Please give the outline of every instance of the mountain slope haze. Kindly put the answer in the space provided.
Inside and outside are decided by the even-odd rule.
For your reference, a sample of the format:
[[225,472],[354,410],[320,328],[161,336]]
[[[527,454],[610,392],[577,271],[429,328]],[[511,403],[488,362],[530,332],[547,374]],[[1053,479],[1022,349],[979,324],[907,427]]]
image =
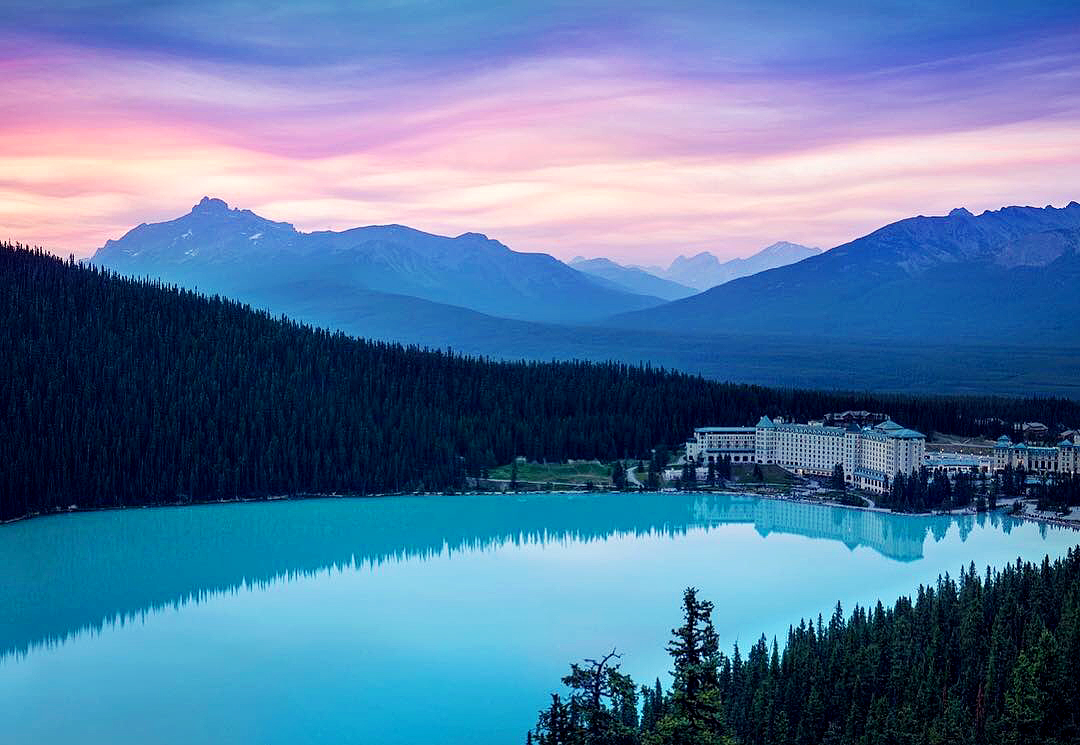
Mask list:
[[653,309],[621,315],[610,323],[642,329],[678,329],[687,333],[720,333],[783,334],[803,338],[888,339],[945,343],[1060,344],[1076,345],[1080,328],[1080,205],[1073,201],[1063,208],[1008,207],[975,216],[965,209],[955,209],[946,216],[907,218],[801,262],[737,279],[700,294]]
[[704,252],[691,257],[678,256],[661,276],[667,279],[701,290],[705,290],[741,277],[797,262],[820,253],[819,249],[782,241],[772,244],[747,258],[737,258],[722,262],[710,252]]
[[299,232],[289,223],[269,221],[248,210],[230,209],[224,201],[206,197],[185,216],[167,222],[139,225],[118,240],[109,240],[94,256],[92,262],[126,275],[155,277],[184,286],[229,295],[258,305],[279,297],[300,282],[313,297],[321,296],[329,303],[347,302],[350,292],[371,292],[405,295],[514,319],[566,322],[589,322],[616,313],[656,306],[662,299],[632,293],[575,270],[546,254],[517,252],[479,233],[466,233],[453,238],[434,235],[400,225],[371,226],[342,231]]
[[605,258],[587,259],[578,257],[570,262],[570,266],[584,273],[607,280],[622,290],[648,296],[653,296],[668,300],[676,300],[695,294],[698,290],[689,286],[659,277],[652,273],[637,267],[627,267]]

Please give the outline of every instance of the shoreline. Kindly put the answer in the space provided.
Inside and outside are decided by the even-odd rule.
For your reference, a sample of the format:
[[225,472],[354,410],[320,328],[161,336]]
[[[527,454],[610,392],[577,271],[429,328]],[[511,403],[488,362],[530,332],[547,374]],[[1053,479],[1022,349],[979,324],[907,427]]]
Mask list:
[[[1036,523],[1048,524],[1080,531],[1080,508],[1075,508],[1067,518],[1053,513],[1041,513],[1035,509],[1029,511],[1027,507],[1035,507],[1035,500],[1027,499],[1014,499],[1009,501],[1007,506],[999,506],[993,510],[988,509],[980,513],[973,507],[967,507],[941,511],[899,512],[887,508],[867,505],[862,506],[846,504],[826,499],[818,499],[806,496],[787,496],[783,494],[745,490],[737,491],[697,490],[705,493],[742,494],[777,500],[879,513],[898,516],[921,517],[948,516],[975,516],[994,513]],[[1011,505],[1018,500],[1022,506],[1022,512],[1014,514],[1010,511]]]
[[[993,512],[1022,520],[1080,531],[1080,509],[1074,511],[1067,517],[1027,509],[1034,506],[1033,500],[1019,500],[1024,509],[1015,515],[1005,506],[979,513],[972,507],[944,511],[900,512],[877,506],[868,497],[858,496],[872,503],[865,505],[851,505],[823,498],[815,498],[807,494],[786,494],[779,485],[774,487],[755,485],[754,487],[738,486],[727,488],[697,489],[692,492],[673,490],[657,490],[654,494],[690,493],[743,496],[835,508],[847,509],[907,517],[958,516],[976,516]],[[84,507],[74,506],[53,512],[35,513],[0,521],[0,527],[36,519],[73,514],[146,509],[195,507],[282,501],[300,501],[320,499],[377,499],[391,497],[420,497],[497,495],[514,496],[552,494],[587,494],[597,492],[615,492],[611,489],[598,488],[591,491],[583,489],[545,489],[514,491],[480,490],[464,490],[448,496],[443,492],[390,492],[370,494],[306,493],[260,497],[247,497],[191,502],[158,503],[126,506]]]

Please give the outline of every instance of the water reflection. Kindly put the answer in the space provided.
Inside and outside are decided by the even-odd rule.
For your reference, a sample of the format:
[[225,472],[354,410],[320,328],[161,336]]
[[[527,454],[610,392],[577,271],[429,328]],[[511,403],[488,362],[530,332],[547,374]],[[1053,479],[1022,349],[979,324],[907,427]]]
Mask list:
[[24,653],[37,645],[61,642],[74,633],[136,619],[153,610],[199,601],[209,595],[328,569],[340,569],[498,546],[507,543],[603,540],[615,535],[676,534],[733,523],[751,523],[760,534],[783,533],[841,542],[852,549],[863,545],[896,562],[919,560],[928,533],[940,542],[954,523],[965,540],[978,518],[1010,531],[1016,521],[1003,517],[901,517],[880,513],[726,495],[591,494],[587,495],[476,496],[256,503],[167,509],[142,509],[51,517],[0,527],[0,563],[5,579],[0,585],[0,656]]

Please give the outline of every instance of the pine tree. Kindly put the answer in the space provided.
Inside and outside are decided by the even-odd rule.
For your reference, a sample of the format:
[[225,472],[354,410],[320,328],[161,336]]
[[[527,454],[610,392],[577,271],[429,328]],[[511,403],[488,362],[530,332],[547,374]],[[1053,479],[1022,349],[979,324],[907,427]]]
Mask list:
[[616,461],[611,468],[611,479],[614,488],[619,491],[623,491],[627,489],[628,480],[627,479],[627,470],[622,461]]
[[637,690],[630,677],[620,672],[617,660],[620,656],[614,650],[598,660],[590,659],[571,665],[570,673],[561,680],[570,690],[569,702],[564,705],[558,694],[552,694],[552,705],[539,714],[535,735],[539,745],[571,743],[575,745],[632,745],[638,742],[639,723]]
[[831,486],[833,489],[842,491],[846,489],[846,484],[844,468],[840,462],[834,465],[831,478]]
[[563,702],[558,693],[552,693],[552,704],[546,709],[540,712],[535,733],[531,730],[527,736],[527,742],[534,742],[538,745],[580,745],[582,741],[582,733],[576,723],[571,721],[571,715],[569,706]]
[[973,565],[962,568],[957,581],[947,575],[887,608],[879,601],[872,610],[856,607],[846,618],[838,604],[829,620],[803,621],[790,629],[785,647],[774,644],[771,654],[763,636],[744,659],[737,644],[730,658],[718,652],[710,605],[699,599],[693,588],[684,592],[684,623],[674,630],[669,649],[674,661],[673,688],[666,696],[659,685],[641,688],[642,714],[636,730],[643,745],[690,745],[724,742],[728,736],[746,745],[785,743],[942,743],[1031,745],[1037,742],[1058,745],[1080,741],[1080,684],[1073,670],[1080,647],[1080,549],[1074,548],[1061,560],[1036,564],[1018,562],[980,577]]
[[682,467],[681,485],[683,489],[693,489],[696,485],[696,464],[688,459],[684,463]]
[[667,646],[674,663],[672,688],[667,712],[656,728],[662,737],[673,743],[721,743],[727,741],[721,706],[718,665],[719,661],[718,638],[711,620],[713,603],[698,599],[696,588],[689,587],[683,593],[683,624],[672,630],[673,637]]
[[719,473],[720,478],[726,481],[732,480],[732,463],[731,456],[725,454],[721,461],[721,467]]
[[1006,745],[1034,745],[1045,742],[1042,736],[1043,722],[1046,716],[1047,703],[1042,692],[1035,663],[1027,653],[1021,652],[1013,672],[1012,683],[1005,697],[1006,726],[1003,741]]

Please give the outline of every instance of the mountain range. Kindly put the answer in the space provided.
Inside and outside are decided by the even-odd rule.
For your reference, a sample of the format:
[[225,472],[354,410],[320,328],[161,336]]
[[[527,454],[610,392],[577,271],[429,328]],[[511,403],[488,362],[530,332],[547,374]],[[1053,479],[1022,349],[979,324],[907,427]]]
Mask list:
[[447,239],[400,226],[376,226],[340,232],[303,232],[206,198],[187,215],[168,222],[140,226],[98,250],[91,262],[127,275],[148,276],[206,292],[223,294],[298,320],[360,336],[507,359],[573,358],[652,363],[718,378],[774,385],[892,390],[1080,393],[1080,342],[1077,337],[1080,235],[1080,205],[1055,208],[1010,207],[976,216],[959,209],[944,217],[920,217],[900,221],[819,255],[725,283],[695,295],[692,288],[605,260],[577,260],[573,268],[545,255],[519,253],[474,232]]
[[750,257],[732,259],[722,262],[712,253],[704,252],[688,257],[679,255],[667,269],[649,268],[659,277],[702,291],[741,277],[798,262],[804,259],[821,253],[821,249],[782,241],[771,244]]
[[272,307],[294,302],[319,305],[324,312],[316,320],[328,320],[347,312],[357,303],[377,304],[387,294],[412,297],[512,319],[576,323],[599,320],[613,314],[660,305],[664,299],[630,292],[614,283],[580,272],[546,254],[514,252],[503,244],[476,232],[449,238],[398,225],[371,226],[342,231],[298,232],[290,223],[270,221],[248,210],[232,209],[222,200],[205,197],[185,216],[166,222],[139,225],[117,240],[110,240],[93,256],[93,262],[127,275],[154,277]]
[[736,329],[743,334],[782,334],[804,338],[937,340],[945,343],[1080,344],[1080,204],[1071,201],[1065,208],[1008,207],[975,215],[961,207],[944,216],[907,218],[803,261],[734,280],[699,294],[645,311],[624,314],[606,323],[640,330],[677,328],[689,334],[726,333]]
[[698,289],[666,279],[662,278],[651,272],[638,267],[624,266],[606,258],[587,259],[582,257],[577,257],[570,262],[570,266],[580,271],[610,283],[621,289],[668,300],[680,299],[698,293]]
[[704,252],[688,257],[680,255],[666,269],[654,266],[624,266],[606,258],[575,258],[569,264],[576,269],[607,281],[624,290],[671,300],[677,300],[743,276],[797,262],[820,253],[820,249],[782,241],[773,244],[748,257],[737,258],[722,262],[712,253]]

